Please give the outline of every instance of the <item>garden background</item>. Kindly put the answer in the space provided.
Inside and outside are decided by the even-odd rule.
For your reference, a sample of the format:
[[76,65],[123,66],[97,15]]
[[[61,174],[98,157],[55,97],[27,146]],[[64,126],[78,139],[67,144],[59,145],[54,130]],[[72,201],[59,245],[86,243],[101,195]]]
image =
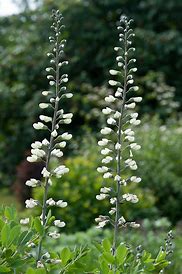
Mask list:
[[[136,154],[139,167],[137,174],[143,181],[132,190],[140,196],[140,202],[134,206],[124,208],[125,214],[128,218],[138,220],[142,225],[141,231],[123,231],[123,237],[150,247],[155,254],[155,248],[165,237],[166,232],[173,228],[175,236],[175,252],[172,269],[169,273],[182,273],[182,266],[180,262],[182,258],[182,236],[180,231],[182,224],[182,121],[181,117],[182,103],[182,80],[181,76],[182,68],[182,38],[181,34],[182,26],[181,16],[182,12],[182,2],[178,0],[71,0],[40,0],[35,3],[37,7],[33,10],[29,9],[29,1],[16,1],[21,11],[19,14],[6,17],[0,17],[0,198],[1,204],[15,204],[21,216],[27,216],[24,207],[24,201],[32,195],[29,188],[25,186],[25,181],[31,177],[40,177],[41,164],[31,164],[26,161],[26,157],[30,152],[30,144],[35,140],[41,139],[41,135],[36,133],[32,127],[39,114],[38,104],[40,100],[41,92],[49,87],[46,78],[45,69],[48,65],[46,54],[49,49],[50,15],[53,8],[59,8],[65,17],[66,56],[69,61],[67,72],[70,78],[69,88],[75,95],[68,105],[68,111],[74,112],[74,118],[70,128],[74,138],[64,159],[71,171],[63,179],[54,181],[50,196],[68,201],[69,207],[65,209],[63,218],[68,223],[65,232],[70,234],[62,237],[58,245],[80,243],[84,243],[87,238],[88,244],[96,237],[101,237],[101,233],[94,229],[94,219],[101,213],[107,212],[108,203],[101,203],[94,199],[100,188],[102,181],[96,170],[99,164],[99,155],[97,145],[100,129],[104,122],[101,110],[105,105],[104,98],[108,91],[109,69],[114,68],[115,58],[113,47],[117,45],[117,36],[116,23],[121,12],[134,19],[136,55],[138,70],[136,74],[136,79],[139,86],[138,96],[143,96],[143,101],[138,110],[142,118],[141,126],[137,129],[138,143],[142,145],[142,150]],[[33,196],[38,197],[42,193],[34,191]],[[57,208],[55,213],[58,217],[60,213]]]

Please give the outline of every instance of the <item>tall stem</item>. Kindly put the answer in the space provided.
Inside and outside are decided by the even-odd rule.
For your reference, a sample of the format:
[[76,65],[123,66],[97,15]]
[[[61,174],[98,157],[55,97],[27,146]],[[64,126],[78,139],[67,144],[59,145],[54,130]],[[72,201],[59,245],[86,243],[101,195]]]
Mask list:
[[[121,146],[122,144],[122,133],[121,133],[123,121],[124,110],[126,98],[127,80],[127,55],[125,54],[127,51],[127,46],[126,42],[127,38],[125,33],[125,49],[124,53],[125,57],[124,64],[124,75],[123,94],[123,99],[120,112],[121,114],[120,119],[119,117],[118,136],[118,142]],[[119,210],[120,204],[121,186],[121,182],[119,179],[117,182],[117,188],[116,207],[116,213],[114,227],[114,233],[112,251],[114,256],[116,251],[117,246],[118,230],[118,221],[120,217],[120,208]],[[121,152],[120,148],[117,152],[117,175],[120,176],[121,176]]]
[[[47,205],[46,203],[48,195],[49,183],[49,179],[47,176],[45,179],[45,187],[43,199],[42,210],[42,222],[44,230],[46,226],[46,219]],[[56,43],[56,54],[55,58],[56,66],[56,82],[55,99],[58,95],[59,91],[59,49],[59,40],[57,36]],[[46,158],[46,163],[45,167],[47,171],[48,170],[50,161],[51,153],[54,143],[54,138],[51,134],[50,137],[49,145]],[[53,114],[52,127],[51,131],[52,133],[55,128],[56,124],[57,113],[59,105],[59,101],[55,101],[54,113]],[[44,234],[40,239],[38,247],[37,260],[38,261],[40,260],[42,248],[42,243],[44,238]]]

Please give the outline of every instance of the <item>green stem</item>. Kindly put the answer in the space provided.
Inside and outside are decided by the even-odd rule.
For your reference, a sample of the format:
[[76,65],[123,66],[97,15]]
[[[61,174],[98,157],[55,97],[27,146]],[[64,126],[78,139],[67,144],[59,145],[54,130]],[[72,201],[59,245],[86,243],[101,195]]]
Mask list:
[[[117,188],[116,207],[116,212],[114,228],[114,233],[112,249],[113,255],[115,255],[117,246],[118,230],[118,221],[120,217],[120,210],[119,208],[120,204],[121,186],[121,182],[119,179],[117,182]],[[125,103],[126,99],[127,79],[127,56],[125,55],[125,65],[124,76],[123,95],[123,99],[121,107],[121,112],[120,110],[121,115],[119,119],[118,134],[118,142],[121,146],[122,144],[122,134],[121,132],[122,128],[122,124],[124,112]],[[117,175],[120,176],[121,176],[121,150],[119,149],[117,153]],[[125,52],[126,54],[127,49],[126,40],[127,42],[126,33],[125,36]],[[116,270],[116,265],[115,268]]]
[[[48,195],[49,185],[49,179],[47,176],[45,179],[45,189],[43,198],[42,213],[42,221],[44,229],[45,231],[46,223],[46,219],[47,205],[46,203]],[[56,43],[56,55],[55,59],[56,63],[56,96],[54,97],[57,97],[59,92],[59,50],[59,40],[57,36]],[[54,138],[51,134],[50,139],[49,146],[46,159],[46,163],[45,167],[47,171],[48,170],[51,156],[51,152],[54,144]],[[54,114],[53,113],[52,127],[51,132],[55,129],[56,123],[57,113],[59,105],[59,101],[55,101]],[[44,234],[40,239],[38,246],[37,261],[39,261],[41,257],[42,243],[45,236]]]

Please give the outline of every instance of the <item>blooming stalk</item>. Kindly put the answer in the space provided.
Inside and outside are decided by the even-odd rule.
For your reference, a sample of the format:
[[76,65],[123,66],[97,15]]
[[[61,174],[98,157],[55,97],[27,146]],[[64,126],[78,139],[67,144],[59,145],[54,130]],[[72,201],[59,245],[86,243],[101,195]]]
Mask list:
[[[48,208],[52,206],[56,206],[63,208],[67,206],[67,202],[62,201],[64,200],[54,201],[52,197],[48,199],[48,192],[49,188],[52,184],[52,177],[55,176],[59,179],[70,170],[64,165],[60,165],[53,169],[51,168],[50,163],[52,156],[60,159],[63,155],[62,149],[66,146],[66,141],[71,139],[72,135],[67,132],[63,132],[60,126],[62,124],[70,124],[72,119],[72,113],[65,113],[61,106],[60,102],[65,99],[68,99],[72,97],[72,93],[67,92],[67,89],[65,85],[68,81],[68,75],[61,72],[63,66],[68,64],[68,62],[64,60],[64,48],[66,40],[61,40],[61,33],[64,26],[62,23],[63,16],[58,10],[52,12],[53,23],[51,27],[53,34],[49,39],[53,50],[46,55],[50,58],[50,67],[46,68],[47,76],[50,86],[50,90],[41,92],[46,101],[39,104],[40,109],[49,109],[53,114],[49,116],[45,115],[39,115],[40,120],[32,126],[37,130],[49,130],[49,139],[44,139],[42,142],[38,141],[34,142],[31,146],[31,156],[27,157],[28,162],[33,162],[42,161],[46,164],[42,170],[43,182],[37,180],[32,178],[26,182],[26,185],[32,187],[44,187],[44,194],[42,203],[36,200],[30,199],[26,201],[26,208],[32,208],[36,206],[41,206],[41,214],[40,219],[44,232],[39,238],[37,253],[37,267],[45,266],[42,260],[45,256],[42,255],[42,244],[45,237],[48,236],[53,238],[57,238],[61,235],[56,230],[47,233],[48,223]],[[65,223],[61,220],[55,220],[52,225],[56,228],[61,228],[65,226]],[[26,220],[21,222],[26,223]]]
[[102,148],[101,153],[104,157],[102,160],[102,166],[98,167],[98,172],[103,174],[104,184],[107,179],[111,179],[113,183],[108,188],[108,184],[100,189],[100,194],[95,197],[99,200],[108,199],[110,200],[111,208],[108,216],[99,216],[96,220],[99,229],[109,223],[113,226],[114,230],[113,244],[112,249],[114,256],[118,242],[118,230],[122,227],[130,226],[131,227],[139,227],[138,223],[126,221],[121,210],[121,205],[125,202],[138,203],[138,197],[134,194],[128,193],[124,193],[124,186],[125,186],[132,182],[137,183],[141,182],[141,178],[134,176],[125,177],[129,170],[134,172],[138,167],[133,157],[133,152],[142,148],[135,141],[134,127],[140,124],[140,120],[138,118],[138,113],[134,111],[136,104],[142,101],[142,97],[131,97],[131,91],[138,91],[138,86],[135,86],[133,77],[133,73],[137,71],[137,69],[134,65],[136,61],[132,56],[135,49],[132,45],[132,39],[134,35],[133,31],[130,27],[132,20],[128,20],[127,16],[121,16],[119,27],[118,25],[120,46],[113,49],[118,53],[116,59],[118,67],[117,71],[113,69],[109,72],[115,79],[108,82],[115,90],[114,94],[105,97],[105,101],[110,105],[102,110],[103,114],[107,116],[107,126],[101,129],[101,133],[105,137],[97,143]]

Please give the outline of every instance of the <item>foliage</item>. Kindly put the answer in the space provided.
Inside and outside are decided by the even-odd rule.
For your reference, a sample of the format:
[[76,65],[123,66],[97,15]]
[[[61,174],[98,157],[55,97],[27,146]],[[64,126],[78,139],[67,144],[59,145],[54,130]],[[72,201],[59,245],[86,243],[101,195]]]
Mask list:
[[175,224],[181,217],[182,203],[181,205],[182,193],[181,183],[182,173],[181,167],[182,165],[182,157],[180,152],[182,144],[182,127],[181,123],[174,120],[169,120],[167,125],[162,125],[160,121],[155,117],[152,119],[150,119],[150,126],[148,122],[147,122],[140,128],[138,134],[139,140],[142,144],[142,150],[137,154],[137,158],[139,162],[139,173],[142,178],[141,186],[152,190],[156,200],[155,204],[159,211],[160,216],[166,216]]
[[[12,184],[15,179],[15,167],[22,159],[32,140],[36,138],[30,126],[35,120],[39,111],[34,107],[39,100],[39,90],[47,89],[49,81],[45,81],[42,71],[48,63],[41,57],[49,50],[48,37],[49,12],[52,7],[57,6],[64,11],[67,27],[65,35],[69,40],[66,54],[70,62],[69,73],[76,95],[70,109],[76,114],[73,123],[73,131],[80,134],[78,128],[83,125],[95,129],[97,125],[97,120],[88,114],[90,109],[94,107],[91,100],[83,94],[92,95],[92,89],[98,85],[96,94],[100,93],[99,87],[104,85],[108,76],[108,70],[113,66],[114,54],[112,48],[116,38],[115,23],[118,19],[121,11],[133,17],[136,23],[136,42],[138,63],[142,65],[137,73],[138,83],[145,88],[146,98],[151,91],[143,82],[143,77],[151,70],[163,73],[168,85],[176,88],[177,100],[181,101],[181,78],[176,76],[180,73],[182,64],[181,51],[181,32],[180,1],[176,0],[160,0],[132,1],[132,6],[129,0],[96,1],[92,0],[82,1],[73,0],[67,1],[61,1],[45,0],[40,8],[33,11],[27,11],[18,15],[0,18],[0,35],[1,39],[0,50],[1,67],[0,72],[0,94],[1,98],[0,105],[1,112],[0,119],[0,148],[1,152],[0,159],[1,164],[0,177],[1,184]],[[146,110],[146,103],[148,104],[147,112],[153,111],[154,101],[147,99],[142,111]],[[171,67],[170,63],[175,63],[175,67]],[[89,91],[85,85],[90,85]]]

